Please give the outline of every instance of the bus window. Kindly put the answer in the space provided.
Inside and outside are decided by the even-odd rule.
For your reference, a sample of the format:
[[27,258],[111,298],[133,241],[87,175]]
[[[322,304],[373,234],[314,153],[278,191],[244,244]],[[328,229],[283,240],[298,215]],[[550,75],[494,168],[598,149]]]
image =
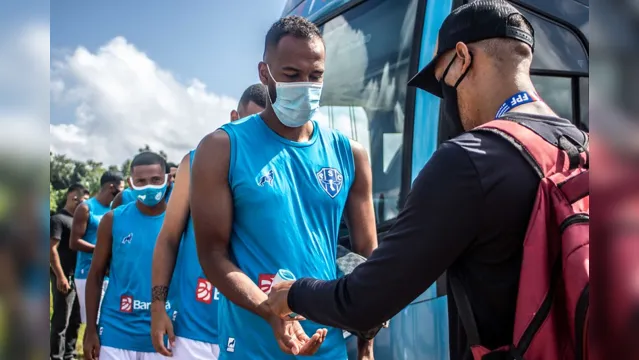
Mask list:
[[570,77],[545,76],[539,75],[532,75],[531,78],[540,96],[550,107],[558,115],[563,118],[568,119],[574,122],[572,105],[573,107],[572,80]]
[[589,131],[589,77],[583,77],[579,79],[579,84],[580,100],[579,98],[580,111],[579,128],[585,131]]
[[341,131],[364,146],[368,152],[373,174],[373,195],[378,223],[397,217],[402,171],[402,158],[404,123],[404,108],[406,101],[407,82],[409,78],[409,66],[417,6],[417,0],[369,0],[343,13],[320,26],[326,46],[326,59],[323,91],[321,101],[322,122]]
[[542,17],[534,13],[517,6],[517,7],[526,17],[531,23],[535,32],[535,53],[533,59],[532,68],[536,70],[569,71],[587,74],[588,70],[588,56],[584,47],[577,36],[573,32],[559,24]]

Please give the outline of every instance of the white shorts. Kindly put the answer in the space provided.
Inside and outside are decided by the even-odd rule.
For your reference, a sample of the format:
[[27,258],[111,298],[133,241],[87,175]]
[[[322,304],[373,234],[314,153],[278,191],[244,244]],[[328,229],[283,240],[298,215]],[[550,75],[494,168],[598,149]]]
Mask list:
[[220,353],[219,345],[197,341],[180,337],[175,337],[175,344],[171,349],[173,354],[172,358],[178,360],[218,360]]
[[[86,291],[86,279],[75,279],[75,283],[76,291],[80,307],[81,322],[86,324],[86,301],[85,297]],[[100,310],[103,298],[105,293],[108,286],[108,279],[103,282],[102,290],[98,312],[97,318],[97,322],[99,323],[100,315]]]
[[111,347],[102,346],[100,349],[99,359],[102,360],[150,360],[171,359],[158,353],[152,352],[139,352],[127,350],[119,349]]

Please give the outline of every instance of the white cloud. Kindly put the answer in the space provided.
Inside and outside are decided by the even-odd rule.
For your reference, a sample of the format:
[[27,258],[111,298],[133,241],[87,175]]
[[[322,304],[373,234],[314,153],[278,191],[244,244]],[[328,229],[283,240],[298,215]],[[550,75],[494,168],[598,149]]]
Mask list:
[[208,91],[205,84],[195,79],[188,84],[182,84],[168,71],[161,68],[145,54],[121,37],[116,37],[93,53],[83,47],[78,47],[72,54],[51,63],[51,99],[54,104],[72,105],[75,109],[74,117],[63,124],[50,125],[51,151],[64,154],[79,160],[93,159],[108,164],[119,164],[136,153],[137,149],[147,144],[156,151],[163,150],[168,154],[171,161],[179,161],[186,152],[196,146],[203,136],[229,121],[229,113],[237,104],[237,100],[226,96],[219,96]]

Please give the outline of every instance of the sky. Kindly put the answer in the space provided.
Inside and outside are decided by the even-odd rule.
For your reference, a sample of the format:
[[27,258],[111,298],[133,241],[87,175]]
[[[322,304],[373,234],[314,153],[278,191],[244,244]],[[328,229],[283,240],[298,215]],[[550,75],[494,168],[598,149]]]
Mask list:
[[225,1],[197,0],[186,2],[167,0],[126,0],[94,1],[66,0],[50,2],[50,150],[78,160],[96,160],[108,165],[119,165],[147,143],[155,151],[164,150],[169,156],[169,160],[176,162],[204,136],[229,120],[229,115],[245,88],[258,81],[257,66],[262,57],[265,33],[281,15],[286,0],[239,0]]
[[48,143],[47,139],[46,124],[49,117],[49,11],[48,0],[3,0],[0,4],[0,129],[0,157],[10,156],[31,159],[41,157]]

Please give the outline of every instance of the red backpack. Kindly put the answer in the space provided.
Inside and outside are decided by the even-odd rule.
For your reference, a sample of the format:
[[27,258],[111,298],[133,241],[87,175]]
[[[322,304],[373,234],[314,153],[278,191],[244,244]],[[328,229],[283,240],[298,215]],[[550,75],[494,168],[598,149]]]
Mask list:
[[581,145],[565,136],[559,136],[552,144],[522,122],[506,120],[494,120],[472,131],[493,132],[503,137],[517,148],[540,176],[541,180],[523,244],[523,254],[512,344],[496,349],[488,349],[481,346],[476,324],[468,299],[459,280],[453,276],[449,277],[452,292],[469,341],[474,359],[569,360],[588,358],[587,340],[589,312],[589,201],[588,144]]

